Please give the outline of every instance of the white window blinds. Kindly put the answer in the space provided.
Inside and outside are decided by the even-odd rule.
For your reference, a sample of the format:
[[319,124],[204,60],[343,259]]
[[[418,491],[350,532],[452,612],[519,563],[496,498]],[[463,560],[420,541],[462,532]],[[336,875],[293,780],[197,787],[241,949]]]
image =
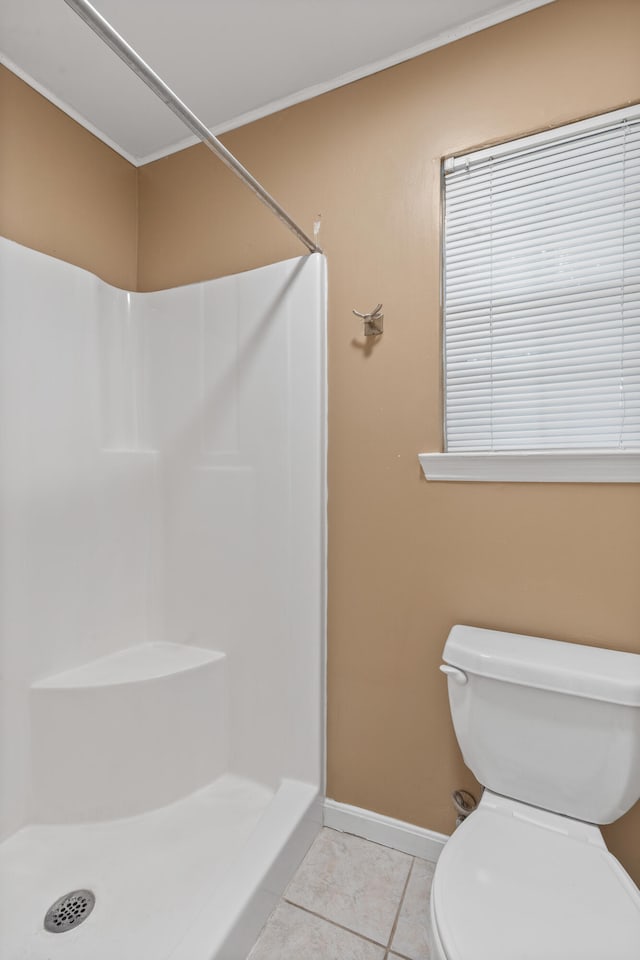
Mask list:
[[447,451],[640,449],[640,108],[599,118],[603,125],[585,130],[583,123],[447,161],[444,168],[445,213],[444,262],[445,429]]

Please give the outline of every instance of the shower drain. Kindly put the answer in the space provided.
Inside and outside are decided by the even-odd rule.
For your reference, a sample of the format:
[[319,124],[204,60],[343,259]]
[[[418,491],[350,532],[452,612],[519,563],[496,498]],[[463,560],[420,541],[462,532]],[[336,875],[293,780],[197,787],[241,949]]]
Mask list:
[[85,889],[79,889],[71,892],[61,897],[53,903],[47,912],[44,919],[44,926],[47,931],[54,933],[62,933],[79,926],[91,913],[95,904],[95,896],[92,891]]

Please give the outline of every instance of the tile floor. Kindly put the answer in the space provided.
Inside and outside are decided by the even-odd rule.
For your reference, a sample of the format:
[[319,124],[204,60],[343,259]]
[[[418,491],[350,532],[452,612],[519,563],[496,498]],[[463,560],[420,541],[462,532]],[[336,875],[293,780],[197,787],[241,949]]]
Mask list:
[[391,960],[395,957],[410,960],[429,960],[428,938],[429,896],[435,864],[408,855],[351,835],[324,828],[315,841],[253,949],[248,960]]

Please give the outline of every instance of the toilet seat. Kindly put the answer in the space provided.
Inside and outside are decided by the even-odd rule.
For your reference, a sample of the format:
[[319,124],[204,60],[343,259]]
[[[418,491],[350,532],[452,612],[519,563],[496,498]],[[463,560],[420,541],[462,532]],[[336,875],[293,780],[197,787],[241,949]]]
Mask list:
[[432,913],[436,951],[445,960],[636,960],[640,957],[640,892],[607,848],[597,827],[485,792],[479,807],[458,829],[445,846],[437,865],[432,888]]

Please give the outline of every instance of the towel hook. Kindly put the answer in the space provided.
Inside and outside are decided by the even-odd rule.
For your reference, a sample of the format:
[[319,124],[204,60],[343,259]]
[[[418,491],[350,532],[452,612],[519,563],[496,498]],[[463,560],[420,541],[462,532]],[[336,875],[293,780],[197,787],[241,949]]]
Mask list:
[[364,314],[354,309],[352,313],[364,321],[364,336],[370,336],[381,335],[383,332],[383,321],[384,315],[382,312],[382,303],[378,303],[375,308],[368,313]]

